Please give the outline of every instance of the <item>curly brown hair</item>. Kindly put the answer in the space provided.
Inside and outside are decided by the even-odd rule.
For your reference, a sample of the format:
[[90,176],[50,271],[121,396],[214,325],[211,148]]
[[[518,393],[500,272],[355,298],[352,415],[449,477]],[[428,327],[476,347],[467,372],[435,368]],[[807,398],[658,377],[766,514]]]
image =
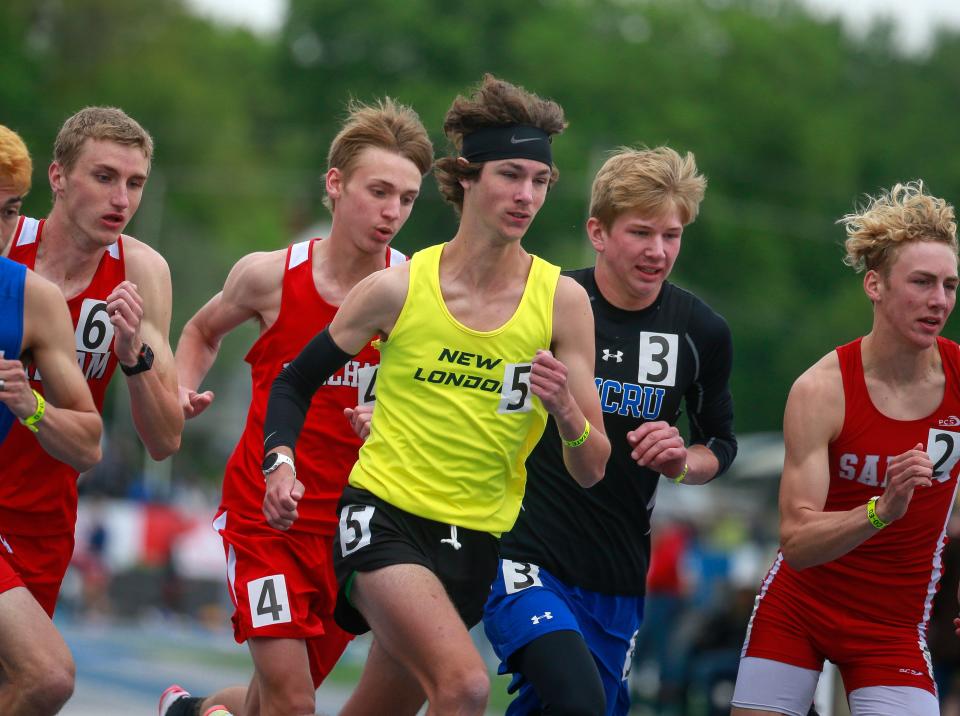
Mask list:
[[[551,136],[562,132],[567,126],[563,110],[560,105],[487,73],[469,96],[458,95],[447,112],[443,126],[444,132],[457,153],[440,159],[435,164],[435,174],[441,194],[460,214],[463,206],[464,191],[460,181],[466,179],[477,179],[482,169],[483,163],[463,163],[457,159],[462,149],[463,137],[481,128],[517,125],[527,125],[539,128]],[[554,164],[551,168],[550,188],[555,184],[559,176],[559,171]]]

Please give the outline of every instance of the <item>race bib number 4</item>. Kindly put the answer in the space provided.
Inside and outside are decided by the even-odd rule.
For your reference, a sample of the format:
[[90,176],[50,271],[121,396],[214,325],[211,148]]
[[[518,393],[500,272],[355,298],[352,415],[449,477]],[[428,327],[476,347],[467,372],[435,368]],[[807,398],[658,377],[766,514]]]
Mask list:
[[371,405],[375,402],[376,396],[375,392],[377,371],[378,366],[366,366],[359,369],[357,374],[358,382],[358,405]]
[[284,574],[278,574],[251,581],[247,584],[249,604],[253,627],[258,628],[292,621]]

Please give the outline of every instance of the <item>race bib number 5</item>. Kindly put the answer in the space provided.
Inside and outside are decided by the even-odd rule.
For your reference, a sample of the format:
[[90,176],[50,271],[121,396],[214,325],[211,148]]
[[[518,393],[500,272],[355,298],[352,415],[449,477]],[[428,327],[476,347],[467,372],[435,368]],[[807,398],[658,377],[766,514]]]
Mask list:
[[345,506],[341,509],[339,524],[339,539],[341,550],[341,555],[344,557],[370,544],[371,538],[370,522],[376,509],[373,505],[358,505],[354,504]]
[[503,414],[529,412],[532,408],[532,397],[530,381],[530,376],[532,369],[532,363],[506,364],[505,367],[500,399],[497,412]]

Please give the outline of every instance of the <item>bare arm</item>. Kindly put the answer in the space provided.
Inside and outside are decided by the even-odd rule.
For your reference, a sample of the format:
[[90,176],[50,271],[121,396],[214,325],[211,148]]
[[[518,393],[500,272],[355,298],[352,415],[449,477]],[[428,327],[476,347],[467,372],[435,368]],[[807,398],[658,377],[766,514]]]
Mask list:
[[568,441],[576,440],[583,434],[586,422],[590,423],[590,434],[583,443],[575,447],[563,446],[564,463],[568,471],[581,486],[589,487],[601,480],[610,454],[610,445],[605,433],[600,404],[594,380],[594,324],[588,296],[581,286],[568,277],[561,277],[555,296],[554,313],[553,356],[548,352],[539,352],[533,361],[531,376],[532,392],[539,397],[556,422],[561,438]]
[[[37,425],[36,437],[50,455],[82,472],[89,469],[101,459],[100,443],[102,424],[87,384],[76,362],[74,332],[68,309],[59,288],[28,271],[25,290],[25,331],[23,344],[24,352],[29,351],[43,379],[46,405],[43,417]],[[4,378],[5,386],[0,398],[18,418],[23,419],[33,415],[37,408],[37,400],[32,392],[21,363],[17,360],[1,359],[0,376]]]
[[179,385],[179,401],[186,419],[192,418],[204,411],[214,400],[213,391],[197,392],[201,383],[214,363],[224,336],[242,323],[256,318],[260,319],[262,330],[266,330],[274,322],[279,311],[286,251],[251,254],[242,258],[233,268],[227,278],[223,290],[211,298],[185,325],[178,342],[175,359]]
[[184,418],[178,399],[176,368],[169,342],[169,333],[172,305],[172,290],[169,269],[165,260],[154,250],[135,239],[125,237],[124,244],[128,280],[118,285],[107,299],[107,310],[115,331],[114,350],[120,363],[129,366],[136,364],[141,344],[146,342],[154,353],[153,368],[132,376],[125,376],[130,395],[131,411],[135,428],[153,460],[162,460],[179,450]]
[[[796,380],[788,398],[784,420],[785,460],[780,492],[780,531],[782,551],[787,561],[798,570],[819,565],[843,556],[874,535],[877,530],[868,520],[865,504],[846,511],[823,512],[829,488],[830,473],[828,445],[839,433],[843,422],[844,406],[836,397],[843,394],[838,359],[832,352]],[[905,513],[915,488],[931,485],[932,463],[919,444],[914,448],[892,459],[887,470],[887,485],[876,505],[877,516],[886,522],[893,522]]]

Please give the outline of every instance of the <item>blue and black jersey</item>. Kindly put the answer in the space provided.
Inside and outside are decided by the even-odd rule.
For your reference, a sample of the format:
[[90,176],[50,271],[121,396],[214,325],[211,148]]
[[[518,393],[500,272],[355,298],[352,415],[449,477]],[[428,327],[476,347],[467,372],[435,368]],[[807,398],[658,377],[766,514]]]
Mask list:
[[[25,266],[0,256],[0,349],[7,360],[19,358],[22,346],[24,323],[24,292],[26,272]],[[0,443],[4,440],[15,418],[14,414],[4,404],[0,403]]]
[[564,468],[560,438],[554,419],[549,420],[542,438],[527,460],[528,481],[520,515],[512,531],[503,536],[501,550],[503,558],[540,565],[568,584],[607,594],[644,595],[650,552],[650,518],[660,474],[635,464],[625,435],[643,422],[661,420],[676,425],[685,407],[689,423],[688,443],[708,446],[718,458],[721,474],[733,462],[737,447],[733,427],[733,405],[728,383],[732,365],[732,340],[726,321],[695,295],[666,281],[655,303],[639,311],[626,311],[609,304],[598,289],[592,268],[564,272],[583,285],[591,299],[596,329],[595,378],[612,451],[603,481],[588,489],[581,488]]

